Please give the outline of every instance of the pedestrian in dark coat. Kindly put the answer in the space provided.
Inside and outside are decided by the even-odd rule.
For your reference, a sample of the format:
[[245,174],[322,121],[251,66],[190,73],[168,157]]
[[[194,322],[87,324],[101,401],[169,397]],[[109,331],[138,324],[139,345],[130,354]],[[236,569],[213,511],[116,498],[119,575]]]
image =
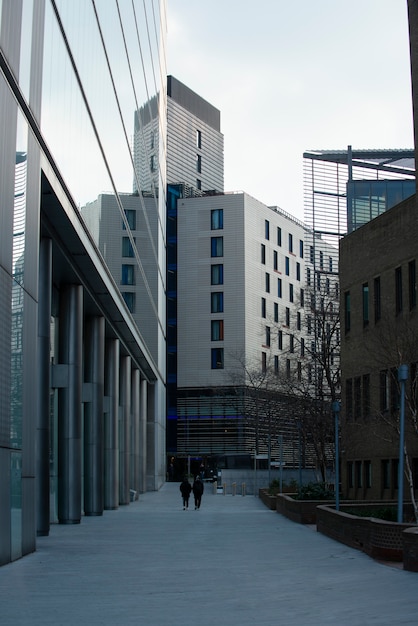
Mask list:
[[204,485],[202,481],[199,476],[196,476],[196,478],[193,484],[193,491],[195,502],[195,510],[200,509],[201,501],[202,496],[204,491]]
[[185,477],[180,485],[180,490],[182,495],[183,505],[183,509],[184,511],[188,507],[189,499],[192,488],[192,487],[187,477]]

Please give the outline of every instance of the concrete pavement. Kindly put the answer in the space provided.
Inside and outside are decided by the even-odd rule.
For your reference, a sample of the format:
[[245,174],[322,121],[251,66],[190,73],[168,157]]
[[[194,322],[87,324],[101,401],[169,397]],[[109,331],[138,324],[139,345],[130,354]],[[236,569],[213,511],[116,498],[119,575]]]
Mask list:
[[135,624],[143,626],[248,626],[321,626],[418,625],[418,575],[381,564],[358,552],[321,535],[313,529],[298,525],[269,510],[255,497],[212,495],[210,485],[206,486],[201,509],[195,512],[192,498],[189,510],[183,512],[178,483],[168,483],[157,493],[141,494],[139,501],[115,511],[106,511],[102,517],[85,518],[76,526],[53,526],[49,537],[39,538],[37,552],[0,569],[0,625],[63,626],[105,625],[120,626]]

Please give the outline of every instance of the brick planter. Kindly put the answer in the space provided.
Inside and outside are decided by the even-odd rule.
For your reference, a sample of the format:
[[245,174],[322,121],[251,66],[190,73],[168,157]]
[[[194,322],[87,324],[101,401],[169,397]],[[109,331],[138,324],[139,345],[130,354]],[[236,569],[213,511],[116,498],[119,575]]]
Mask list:
[[277,497],[268,493],[268,489],[259,489],[259,497],[262,502],[269,508],[274,511],[275,509],[276,511],[276,501]]
[[329,501],[319,500],[294,500],[291,496],[283,494],[278,494],[276,500],[276,511],[291,520],[297,523],[311,525],[316,524],[316,512],[317,508],[320,504],[329,503]]
[[323,534],[353,548],[359,549],[373,558],[390,561],[402,561],[404,549],[403,531],[410,528],[410,524],[401,524],[394,522],[390,522],[370,517],[360,517],[346,513],[342,510],[338,511],[328,505],[320,505],[317,509],[317,530]]
[[403,563],[404,569],[410,571],[414,572],[418,572],[418,528],[409,528],[403,531],[402,535],[403,545]]

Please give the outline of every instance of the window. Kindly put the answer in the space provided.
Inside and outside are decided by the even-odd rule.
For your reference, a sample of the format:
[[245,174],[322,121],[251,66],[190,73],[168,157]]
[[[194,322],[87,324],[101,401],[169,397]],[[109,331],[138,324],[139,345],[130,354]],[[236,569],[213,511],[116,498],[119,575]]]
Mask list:
[[381,284],[380,277],[376,277],[374,280],[374,317],[375,323],[379,321],[381,318]]
[[274,370],[275,374],[278,374],[279,372],[279,359],[278,355],[275,355],[274,358]]
[[302,369],[301,362],[298,361],[297,364],[297,379],[300,383],[302,379]]
[[134,251],[130,240],[129,237],[123,237],[122,240],[122,257],[128,257],[132,258],[136,255],[134,255]]
[[300,240],[299,243],[299,254],[300,258],[303,258],[304,254],[304,244],[303,240]]
[[387,458],[381,461],[381,464],[382,486],[383,489],[389,489],[390,487],[390,462]]
[[215,265],[211,265],[211,285],[219,285],[223,284],[224,280],[223,271],[223,264],[219,264]]
[[402,310],[403,306],[402,299],[402,269],[403,268],[399,267],[395,269],[395,304],[396,314],[399,314]]
[[267,356],[265,352],[262,352],[262,372],[265,373],[267,368]]
[[301,338],[300,343],[300,356],[303,357],[305,356],[305,339],[303,338]]
[[348,461],[350,462],[347,462],[347,485],[349,489],[355,488],[354,487],[354,465],[352,461]]
[[270,224],[268,220],[265,220],[265,239],[269,240],[270,238]]
[[310,286],[311,284],[311,268],[307,268],[307,285]]
[[296,264],[296,278],[299,282],[301,279],[301,269],[300,264],[298,261]]
[[333,258],[331,257],[329,257],[329,272],[332,273],[333,271]]
[[282,296],[282,279],[280,278],[279,277],[277,283],[278,289],[277,294],[280,299]]
[[362,293],[363,315],[363,325],[364,327],[368,325],[369,321],[369,290],[368,283],[364,283],[362,287]]
[[371,461],[369,460],[365,460],[364,463],[364,473],[365,487],[367,488],[371,488],[372,484],[372,474]]
[[135,266],[133,265],[123,264],[122,267],[122,271],[121,284],[124,285],[135,285]]
[[415,260],[411,260],[408,265],[408,271],[409,293],[409,309],[411,310],[416,307],[417,299],[416,276],[416,264]]
[[290,274],[290,261],[289,257],[285,257],[285,272],[288,277]]
[[274,270],[278,271],[278,255],[277,251],[274,251],[273,254],[273,264]]
[[299,330],[300,332],[301,328],[301,314],[298,310],[297,315],[297,326],[296,324],[297,330]]
[[362,400],[363,408],[362,406],[363,417],[366,421],[370,416],[370,374],[364,374],[362,382]]
[[351,310],[350,297],[350,293],[349,291],[344,293],[344,311],[345,315],[344,319],[345,323],[345,331],[346,333],[350,331],[351,325]]
[[122,296],[130,312],[133,313],[135,312],[135,293],[131,292],[122,292]]
[[355,461],[355,475],[356,487],[358,488],[362,488],[363,486],[362,465],[362,461]]
[[280,330],[278,333],[278,349],[281,350],[283,349],[283,332]]
[[304,307],[304,290],[302,287],[300,290],[300,306],[303,307]]
[[199,130],[197,130],[196,133],[196,147],[199,149],[203,148],[202,147],[202,132]]
[[150,148],[151,150],[155,148],[155,131],[153,130],[151,130],[150,139]]
[[353,415],[355,420],[360,419],[361,417],[361,378],[357,376],[354,380],[354,411]]
[[224,296],[223,292],[212,292],[211,295],[211,313],[220,313],[224,311],[224,303],[223,296]]
[[324,267],[324,255],[323,251],[320,251],[320,269],[322,270]]
[[[124,211],[127,222],[130,229],[131,230],[136,230],[136,210],[131,210],[125,209]],[[126,230],[125,222],[123,220],[122,222],[122,226],[123,230]]]
[[266,263],[266,249],[264,244],[261,244],[261,263],[264,264]]
[[224,349],[222,348],[215,348],[211,349],[211,369],[224,369]]
[[274,322],[277,323],[278,323],[279,319],[279,307],[278,303],[274,303]]
[[196,169],[198,173],[201,173],[202,171],[202,159],[201,155],[197,155],[196,165]]
[[286,376],[289,380],[291,376],[291,363],[290,359],[286,359]]
[[266,271],[265,278],[265,291],[268,293],[270,293],[270,274],[267,272]]
[[288,243],[289,253],[293,253],[293,235],[290,233],[289,232],[288,239]]
[[223,209],[213,209],[215,210],[211,210],[211,229],[214,230],[223,229]]
[[224,321],[222,320],[211,320],[211,340],[214,341],[222,341],[224,338]]
[[294,335],[290,335],[289,338],[289,351],[290,353],[294,353]]
[[352,379],[348,379],[347,378],[345,387],[346,407],[346,418],[347,420],[351,420],[353,416],[353,383]]
[[294,291],[293,284],[289,284],[289,300],[292,304],[294,301]]
[[277,244],[280,248],[282,244],[282,229],[279,227],[277,227]]
[[151,172],[155,172],[156,168],[156,159],[155,155],[151,155],[150,160],[150,170]]
[[308,315],[306,319],[307,321],[307,334],[312,334],[312,316],[310,315]]
[[379,375],[380,401],[380,411],[385,412],[389,409],[389,379],[387,370],[382,370]]
[[219,257],[223,256],[223,237],[211,237],[211,257]]
[[262,318],[266,318],[266,299],[263,297],[262,296],[261,303],[261,314]]
[[315,260],[314,247],[312,246],[310,246],[310,262],[313,266],[315,262]]
[[270,347],[271,343],[271,330],[269,326],[266,326],[265,331],[265,345],[268,347]]
[[290,308],[288,307],[286,307],[285,318],[285,325],[288,327],[290,327]]
[[202,183],[200,179],[196,179],[196,188],[200,190],[202,187]]

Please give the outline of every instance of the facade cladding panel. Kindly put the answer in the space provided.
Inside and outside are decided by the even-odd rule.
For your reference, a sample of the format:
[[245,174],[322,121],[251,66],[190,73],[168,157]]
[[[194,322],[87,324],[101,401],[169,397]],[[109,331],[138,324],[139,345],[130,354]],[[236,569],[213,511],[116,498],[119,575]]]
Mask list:
[[[142,277],[142,305],[148,314],[148,327],[135,322],[121,296],[121,286],[115,282],[98,249],[100,228],[92,221],[90,231],[78,208],[97,201],[97,221],[106,216],[118,229],[119,248],[124,195],[132,190],[132,179],[139,181],[139,173],[133,171],[129,139],[133,116],[138,107],[135,94],[144,102],[151,79],[157,76],[157,90],[166,93],[166,72],[161,33],[165,33],[165,3],[125,1],[93,5],[82,0],[70,2],[0,2],[0,107],[3,122],[0,135],[0,377],[0,566],[36,549],[36,535],[48,535],[50,523],[78,524],[84,515],[96,515],[130,502],[130,493],[159,488],[165,478],[165,249],[165,194],[147,200],[146,228],[138,219],[140,252],[134,249],[135,274]],[[160,162],[158,186],[165,190],[165,140],[158,143]],[[138,35],[150,49],[150,66],[143,67],[138,50]],[[164,107],[157,131],[164,136],[166,127]],[[106,189],[111,200],[101,207],[97,199]],[[144,12],[156,20],[148,34]],[[104,410],[106,414],[106,432],[102,431]],[[82,421],[89,427],[82,437]],[[82,388],[89,392],[81,399]],[[129,51],[128,64],[124,41]]]

